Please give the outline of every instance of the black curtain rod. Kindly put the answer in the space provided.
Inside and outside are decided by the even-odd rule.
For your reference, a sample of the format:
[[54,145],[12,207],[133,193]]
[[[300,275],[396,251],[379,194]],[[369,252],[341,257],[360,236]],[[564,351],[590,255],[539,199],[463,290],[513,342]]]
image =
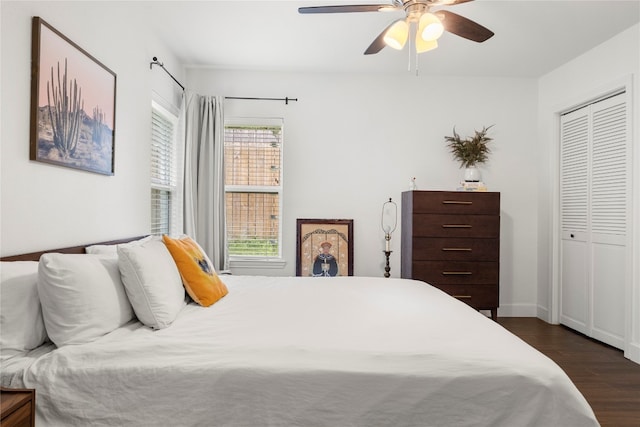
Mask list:
[[[283,98],[272,98],[250,97],[225,97],[225,99],[246,100],[261,100],[280,101],[284,101],[288,105],[290,101],[298,101],[298,98],[291,98],[287,97]],[[185,87],[164,67],[163,63],[158,61],[157,57],[152,57],[153,61],[150,64],[150,69],[152,69],[153,65],[157,65],[161,67],[184,91]]]
[[293,101],[297,102],[299,100],[296,98],[291,98],[287,97],[283,98],[273,98],[253,97],[225,97],[225,99],[244,100],[259,100],[280,101],[285,101],[285,104],[288,105],[290,101],[295,102]]
[[150,69],[152,69],[153,65],[158,65],[181,87],[184,92],[185,88],[169,71],[168,71],[161,62],[158,61],[157,57],[153,57],[153,62],[150,63]]

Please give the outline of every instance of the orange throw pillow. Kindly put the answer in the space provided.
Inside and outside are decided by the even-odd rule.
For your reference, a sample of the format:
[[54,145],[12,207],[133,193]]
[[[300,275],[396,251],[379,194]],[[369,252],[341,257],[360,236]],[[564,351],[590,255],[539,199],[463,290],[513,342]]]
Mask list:
[[200,247],[195,241],[188,237],[180,239],[174,239],[164,235],[163,240],[175,262],[180,273],[185,288],[188,293],[195,302],[202,306],[208,307],[226,295],[229,292],[226,286],[217,275],[213,266]]

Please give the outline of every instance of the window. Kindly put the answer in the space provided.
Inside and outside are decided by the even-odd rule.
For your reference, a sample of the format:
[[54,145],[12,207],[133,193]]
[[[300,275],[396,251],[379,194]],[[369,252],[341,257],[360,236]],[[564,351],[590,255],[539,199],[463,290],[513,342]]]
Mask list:
[[151,234],[158,235],[180,232],[181,195],[179,189],[179,165],[176,146],[175,131],[177,124],[177,116],[155,102],[152,102],[151,141]]
[[227,237],[230,257],[248,257],[275,258],[281,256],[281,210],[282,188],[282,154],[283,124],[281,119],[253,119],[237,120],[226,120],[225,127],[225,184]]

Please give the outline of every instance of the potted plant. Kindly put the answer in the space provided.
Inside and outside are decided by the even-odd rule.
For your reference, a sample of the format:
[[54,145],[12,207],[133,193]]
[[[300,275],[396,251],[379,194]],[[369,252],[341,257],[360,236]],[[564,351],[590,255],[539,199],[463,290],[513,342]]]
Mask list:
[[445,140],[455,160],[460,161],[460,168],[465,167],[465,181],[475,182],[480,181],[480,173],[476,166],[486,162],[490,153],[490,149],[488,143],[494,139],[486,135],[493,125],[487,127],[483,127],[481,131],[476,130],[474,136],[462,139],[453,127],[453,136],[445,136]]

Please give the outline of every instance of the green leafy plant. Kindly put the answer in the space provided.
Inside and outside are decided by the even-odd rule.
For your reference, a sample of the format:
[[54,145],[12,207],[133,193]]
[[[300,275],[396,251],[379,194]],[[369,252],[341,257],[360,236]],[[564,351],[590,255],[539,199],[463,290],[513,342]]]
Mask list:
[[445,140],[455,160],[459,161],[462,169],[486,162],[490,153],[490,149],[487,144],[494,139],[486,135],[493,125],[484,128],[480,131],[476,130],[474,136],[462,139],[453,127],[453,136],[445,136]]

